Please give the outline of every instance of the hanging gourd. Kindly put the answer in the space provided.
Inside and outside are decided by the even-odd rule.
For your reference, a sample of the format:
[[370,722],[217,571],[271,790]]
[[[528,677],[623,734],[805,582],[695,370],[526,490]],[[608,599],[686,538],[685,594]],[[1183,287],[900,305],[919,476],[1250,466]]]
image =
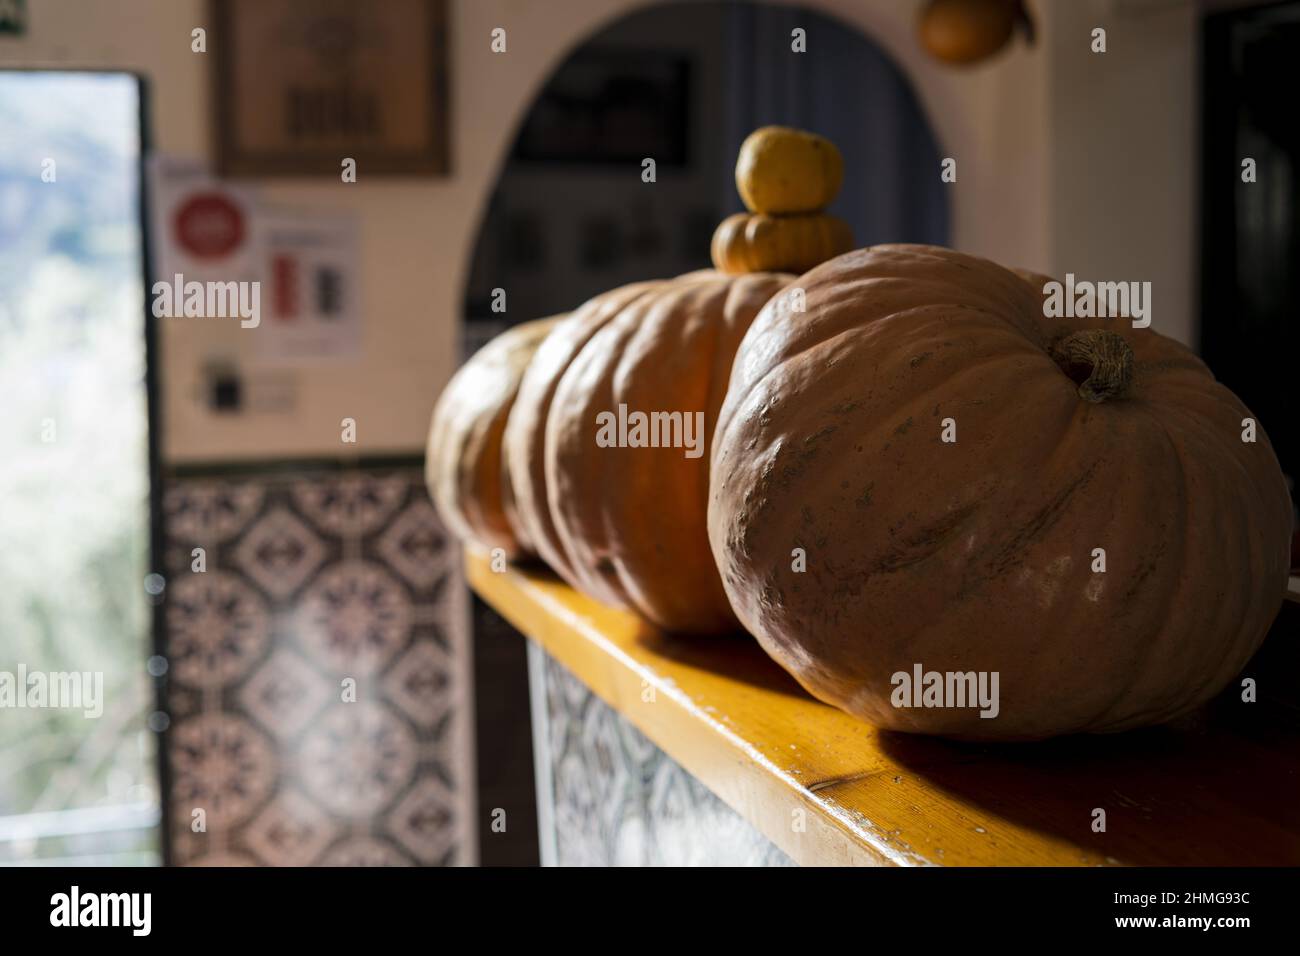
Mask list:
[[923,8],[918,24],[918,35],[922,47],[935,58],[947,64],[963,66],[970,65],[992,57],[1006,46],[1017,27],[1021,30],[1027,41],[1032,43],[1034,32],[1033,22],[1022,0],[929,0]]

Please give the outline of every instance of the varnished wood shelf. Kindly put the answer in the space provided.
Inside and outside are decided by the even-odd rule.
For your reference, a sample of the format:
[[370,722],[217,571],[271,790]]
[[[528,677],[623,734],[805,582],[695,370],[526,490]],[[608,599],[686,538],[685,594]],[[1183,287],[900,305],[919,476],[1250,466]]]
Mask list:
[[[1040,744],[972,745],[877,730],[810,697],[745,634],[707,639],[666,635],[629,613],[604,607],[570,588],[541,567],[493,573],[483,555],[466,556],[471,585],[494,608],[796,861],[806,865],[1293,865],[1300,863],[1300,721],[1293,694],[1297,674],[1294,636],[1275,633],[1247,672],[1260,681],[1260,703],[1243,704],[1229,693],[1183,725],[1113,736],[1068,738]],[[1106,809],[1106,833],[1092,832],[1094,807]]]

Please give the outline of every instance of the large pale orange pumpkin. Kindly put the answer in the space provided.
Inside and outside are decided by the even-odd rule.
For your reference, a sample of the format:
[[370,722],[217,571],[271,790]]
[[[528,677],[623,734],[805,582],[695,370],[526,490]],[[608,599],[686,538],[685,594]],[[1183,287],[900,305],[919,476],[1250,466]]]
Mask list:
[[[769,273],[733,277],[704,270],[669,280],[631,284],[593,298],[557,326],[540,348],[523,379],[503,439],[507,466],[522,526],[542,558],[575,587],[611,605],[631,607],[659,626],[674,631],[703,632],[732,630],[736,626],[709,550],[706,525],[710,441],[738,342],[761,307],[791,276]],[[675,414],[682,425],[663,437],[679,446],[629,447],[651,434],[636,435],[633,415]],[[606,430],[611,417],[627,423],[622,447],[619,433]],[[702,414],[702,434],[694,428],[697,413]],[[692,438],[696,451],[688,455],[687,438]]]
[[426,452],[426,482],[440,515],[454,535],[489,549],[500,548],[511,558],[531,552],[530,543],[515,519],[511,489],[504,472],[501,444],[508,414],[524,371],[536,350],[559,316],[515,325],[489,342],[458,370],[439,397],[432,419]]
[[[1041,278],[941,248],[899,245],[858,250],[819,266],[792,283],[805,290],[804,312],[791,311],[792,295],[780,294],[756,318],[738,352],[713,449],[709,536],[732,607],[763,647],[813,694],[883,728],[978,739],[1033,739],[1073,732],[1110,732],[1173,719],[1207,701],[1237,675],[1264,637],[1285,592],[1291,513],[1283,476],[1262,428],[1243,442],[1249,412],[1186,347],[1124,319],[1046,318]],[[975,707],[895,706],[925,702],[900,696],[919,666],[923,674],[998,673],[998,716],[984,719]]]

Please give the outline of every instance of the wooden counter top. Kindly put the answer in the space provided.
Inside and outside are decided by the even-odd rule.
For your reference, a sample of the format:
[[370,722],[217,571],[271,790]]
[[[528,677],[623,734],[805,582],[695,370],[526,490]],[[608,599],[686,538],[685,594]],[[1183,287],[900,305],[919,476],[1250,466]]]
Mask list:
[[[607,608],[576,592],[540,567],[492,573],[484,555],[467,555],[468,580],[484,600],[573,673],[719,797],[800,864],[995,865],[1267,865],[1300,863],[1300,708],[1296,707],[1297,642],[1278,627],[1246,673],[1259,681],[1260,703],[1241,704],[1232,690],[1183,725],[1115,736],[1070,738],[1033,745],[973,745],[880,731],[810,697],[746,635],[708,639],[665,636],[629,613]],[[1093,833],[1093,809],[1106,809],[1107,832]]]

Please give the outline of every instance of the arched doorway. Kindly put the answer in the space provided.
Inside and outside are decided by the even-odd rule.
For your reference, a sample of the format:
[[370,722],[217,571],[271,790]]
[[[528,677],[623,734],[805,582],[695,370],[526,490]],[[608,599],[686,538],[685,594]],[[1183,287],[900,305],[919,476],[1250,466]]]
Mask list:
[[[853,27],[811,10],[763,4],[706,3],[655,5],[621,18],[576,47],[548,79],[522,119],[486,207],[472,254],[464,302],[466,354],[511,323],[570,309],[597,293],[627,282],[707,267],[710,234],[723,216],[742,209],[731,174],[740,142],[756,126],[777,123],[812,129],[835,140],[846,157],[845,185],[830,210],[851,224],[860,245],[892,241],[949,242],[948,201],[937,173],[942,153],[911,84],[881,47]],[[814,39],[814,53],[792,52],[792,32],[798,28]],[[655,157],[659,176],[653,185],[640,181],[643,157]],[[906,175],[917,169],[935,169],[934,176]]]
[[[776,123],[812,129],[834,139],[846,156],[846,183],[831,210],[852,225],[860,245],[891,241],[949,243],[949,202],[938,174],[942,154],[912,85],[882,48],[855,28],[809,10],[767,4],[709,3],[654,5],[621,18],[578,45],[550,76],[519,123],[477,233],[464,296],[463,352],[468,355],[509,324],[572,309],[591,296],[621,284],[707,267],[712,230],[725,215],[742,209],[732,172],[740,143],[754,127]],[[483,832],[480,843],[483,864],[533,863],[538,839],[531,808],[519,805],[520,795],[532,793],[529,694],[523,642],[503,620],[476,599],[474,629],[479,820],[491,822],[491,808],[505,808],[512,823],[507,833]],[[790,48],[794,29],[806,30],[813,53],[796,53]],[[655,183],[641,181],[644,157],[657,160]],[[543,807],[542,830],[550,827]]]

